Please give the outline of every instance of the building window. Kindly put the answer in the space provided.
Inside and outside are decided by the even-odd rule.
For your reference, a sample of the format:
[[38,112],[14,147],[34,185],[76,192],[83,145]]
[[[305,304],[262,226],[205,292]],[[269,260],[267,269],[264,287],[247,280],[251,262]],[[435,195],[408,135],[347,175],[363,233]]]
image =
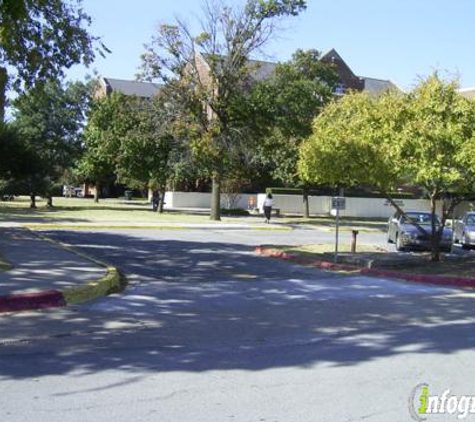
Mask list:
[[336,95],[344,95],[345,91],[345,89],[342,83],[339,83],[335,85],[333,89],[333,94]]

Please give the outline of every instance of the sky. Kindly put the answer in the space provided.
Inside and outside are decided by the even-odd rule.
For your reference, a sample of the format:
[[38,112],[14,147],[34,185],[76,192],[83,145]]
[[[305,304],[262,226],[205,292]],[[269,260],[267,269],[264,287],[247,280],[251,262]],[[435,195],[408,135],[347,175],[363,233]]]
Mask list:
[[[475,26],[473,22],[475,14],[475,0],[307,0],[307,10],[297,16],[285,20],[285,27],[265,49],[266,57],[254,57],[277,61],[287,61],[296,49],[315,49],[324,52],[334,48],[356,75],[390,80],[403,89],[408,90],[414,87],[420,79],[429,75],[436,70],[447,78],[459,78],[461,87],[475,87]],[[149,41],[158,25],[162,23],[172,23],[176,16],[187,21],[191,27],[199,28],[196,24],[202,2],[198,0],[83,0],[83,7],[93,20],[90,32],[101,37],[104,44],[113,52],[104,59],[99,57],[89,70],[77,65],[67,73],[70,79],[82,79],[94,69],[103,77],[134,80],[140,63],[140,56],[144,51],[143,45]],[[228,0],[230,4],[243,5],[246,0]]]

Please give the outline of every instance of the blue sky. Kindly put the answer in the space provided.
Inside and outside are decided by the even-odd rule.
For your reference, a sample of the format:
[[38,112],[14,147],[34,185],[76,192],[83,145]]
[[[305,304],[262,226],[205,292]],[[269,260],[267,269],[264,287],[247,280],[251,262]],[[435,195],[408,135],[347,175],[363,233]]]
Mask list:
[[[473,22],[475,14],[475,0],[308,0],[308,9],[298,17],[286,20],[286,30],[279,34],[279,39],[266,47],[267,59],[279,61],[287,60],[297,48],[315,48],[324,52],[334,47],[357,75],[389,79],[404,89],[409,89],[417,83],[418,79],[438,70],[451,77],[459,77],[461,87],[475,86],[475,26]],[[113,52],[105,59],[98,58],[92,67],[103,76],[133,80],[140,62],[139,56],[144,51],[143,44],[148,42],[158,24],[172,21],[177,14],[192,24],[200,8],[200,0],[83,0],[83,7],[93,20],[91,31],[101,39]],[[77,66],[68,73],[72,79],[81,79],[89,72]],[[234,4],[244,4],[245,0],[229,0]]]

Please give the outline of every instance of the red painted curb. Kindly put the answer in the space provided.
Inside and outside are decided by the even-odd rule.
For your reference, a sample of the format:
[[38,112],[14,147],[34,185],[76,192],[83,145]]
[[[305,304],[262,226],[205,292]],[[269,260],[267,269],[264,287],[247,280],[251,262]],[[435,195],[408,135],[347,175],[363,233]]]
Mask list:
[[11,312],[59,307],[64,307],[66,304],[62,292],[51,290],[37,293],[0,296],[0,312]]
[[325,269],[345,271],[352,271],[367,275],[388,278],[398,279],[411,282],[426,283],[438,285],[451,285],[459,287],[475,287],[475,279],[454,277],[427,275],[421,275],[411,274],[395,271],[380,270],[371,268],[367,268],[344,264],[339,264],[323,261],[314,260],[310,258],[296,256],[274,249],[260,246],[255,249],[255,252],[268,257],[283,259],[303,264],[313,265],[319,268]]

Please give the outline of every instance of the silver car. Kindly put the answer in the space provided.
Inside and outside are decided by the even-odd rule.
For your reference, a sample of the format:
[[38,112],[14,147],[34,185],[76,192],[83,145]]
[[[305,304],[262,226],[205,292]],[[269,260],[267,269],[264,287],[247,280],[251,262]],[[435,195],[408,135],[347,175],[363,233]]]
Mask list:
[[454,222],[454,243],[461,243],[463,248],[468,248],[473,245],[475,245],[475,212],[466,212],[462,217],[462,218]]
[[[431,213],[424,211],[408,211],[405,215],[397,211],[389,220],[388,224],[387,239],[388,243],[395,243],[398,251],[409,249],[420,249],[431,250],[431,241],[430,237],[432,232],[431,221]],[[450,250],[452,241],[452,230],[446,227],[444,227],[440,246],[441,250]],[[440,225],[440,220],[436,215],[436,227]],[[426,233],[424,233],[414,224],[417,224],[423,228]]]

